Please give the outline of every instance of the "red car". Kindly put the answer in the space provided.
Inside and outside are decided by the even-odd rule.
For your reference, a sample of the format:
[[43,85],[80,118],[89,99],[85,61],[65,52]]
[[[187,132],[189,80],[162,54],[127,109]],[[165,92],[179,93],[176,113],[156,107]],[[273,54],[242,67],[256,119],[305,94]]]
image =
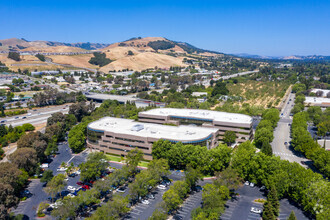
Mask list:
[[92,181],[89,181],[89,183],[94,184],[94,181],[90,180]]
[[90,186],[86,185],[83,185],[82,188],[85,189],[90,189]]
[[76,184],[81,186],[84,185],[82,182],[77,182]]

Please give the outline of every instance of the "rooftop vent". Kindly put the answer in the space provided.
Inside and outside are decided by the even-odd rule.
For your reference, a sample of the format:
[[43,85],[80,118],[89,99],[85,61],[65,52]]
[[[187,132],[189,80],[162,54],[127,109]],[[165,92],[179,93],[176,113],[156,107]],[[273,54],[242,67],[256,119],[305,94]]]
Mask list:
[[138,124],[134,125],[131,129],[131,131],[139,131],[144,129],[144,125],[140,124]]

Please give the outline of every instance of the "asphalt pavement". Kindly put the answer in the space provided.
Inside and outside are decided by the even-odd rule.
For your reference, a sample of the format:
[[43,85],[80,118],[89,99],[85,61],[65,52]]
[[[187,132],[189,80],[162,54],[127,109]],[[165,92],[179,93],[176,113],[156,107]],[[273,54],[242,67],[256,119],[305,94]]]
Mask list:
[[304,161],[308,161],[303,155],[303,154],[294,150],[290,143],[291,143],[290,133],[291,133],[292,116],[290,116],[292,108],[293,108],[294,104],[295,94],[291,93],[290,93],[286,100],[282,110],[280,114],[280,119],[278,123],[276,128],[274,130],[274,139],[272,143],[271,144],[274,156],[280,156],[280,158],[284,160],[288,160],[290,162],[296,162],[305,167],[307,167],[300,162]]
[[[259,214],[251,212],[251,208],[254,207],[263,210],[263,204],[254,202],[255,199],[261,198],[266,200],[266,197],[263,191],[262,191],[257,187],[252,187],[244,185],[235,191],[240,195],[227,201],[226,206],[225,212],[221,216],[220,220],[260,220],[262,215],[263,214]],[[295,206],[295,204],[285,199],[282,200],[280,200],[280,210],[278,218],[280,220],[287,220],[291,212],[294,211],[296,216],[298,220],[308,220],[308,219],[300,208]]]
[[[36,212],[38,207],[41,202],[46,201],[49,196],[43,190],[43,183],[41,183],[39,179],[33,179],[29,184],[27,189],[32,193],[32,196],[26,200],[19,203],[18,207],[12,211],[16,214],[24,214],[26,219],[36,219]],[[54,175],[64,172],[57,172],[57,169],[63,161],[66,162],[70,161],[69,163],[73,162],[75,166],[77,166],[86,160],[87,153],[82,153],[78,155],[73,155],[69,149],[68,144],[59,144],[59,149],[58,153],[51,163],[49,163],[49,167],[48,169],[52,170]],[[79,181],[79,175],[73,178],[69,177],[68,185],[77,186],[75,182]]]

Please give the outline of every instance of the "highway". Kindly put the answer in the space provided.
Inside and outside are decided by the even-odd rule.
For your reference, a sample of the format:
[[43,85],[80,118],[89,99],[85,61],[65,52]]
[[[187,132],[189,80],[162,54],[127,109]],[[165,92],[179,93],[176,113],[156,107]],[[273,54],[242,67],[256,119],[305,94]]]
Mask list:
[[280,119],[278,123],[276,128],[274,130],[274,139],[272,143],[271,144],[274,156],[280,156],[280,158],[284,160],[288,160],[290,162],[296,162],[303,166],[306,166],[301,164],[301,161],[307,161],[307,159],[299,152],[294,151],[293,147],[291,146],[290,145],[291,138],[290,137],[290,131],[292,120],[292,116],[290,116],[291,110],[293,108],[294,104],[295,94],[290,93],[286,100],[286,101],[283,108],[281,112]]
[[69,106],[73,104],[72,103],[58,106],[51,106],[38,109],[30,110],[28,110],[28,113],[22,115],[3,118],[2,117],[1,121],[6,121],[1,123],[7,125],[7,126],[11,125],[15,127],[16,126],[20,126],[26,123],[31,123],[29,124],[36,125],[41,124],[47,122],[47,119],[53,114],[57,112],[62,112],[63,114],[67,114],[69,110]]
[[[237,73],[225,76],[221,76],[220,79],[226,80],[231,78],[245,75],[249,75],[250,74],[259,72],[259,70],[255,70],[253,71],[249,71]],[[206,86],[210,86],[210,79],[202,81],[202,85]],[[199,83],[194,83],[197,84],[201,84]]]

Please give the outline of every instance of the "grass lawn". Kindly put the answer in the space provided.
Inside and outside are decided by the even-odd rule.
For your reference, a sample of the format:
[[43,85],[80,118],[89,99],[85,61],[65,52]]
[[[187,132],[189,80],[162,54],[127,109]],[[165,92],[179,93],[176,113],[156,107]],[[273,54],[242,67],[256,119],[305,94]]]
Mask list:
[[[126,160],[122,159],[122,157],[114,155],[105,154],[108,160],[113,161],[119,162],[123,162]],[[147,167],[149,162],[145,161],[140,161],[138,165],[139,166],[143,167]]]
[[111,161],[121,162],[122,160],[123,159],[119,156],[110,155],[106,154],[107,159]]
[[143,167],[147,167],[149,163],[150,162],[144,161],[140,161],[138,165],[139,166]]

